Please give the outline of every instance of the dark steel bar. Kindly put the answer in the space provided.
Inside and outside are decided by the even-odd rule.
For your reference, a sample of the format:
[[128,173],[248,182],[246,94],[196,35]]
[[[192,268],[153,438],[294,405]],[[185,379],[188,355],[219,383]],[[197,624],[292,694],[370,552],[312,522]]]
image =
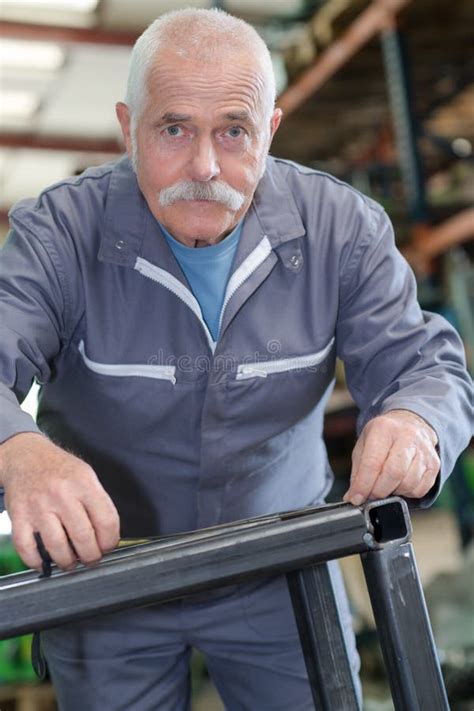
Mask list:
[[[103,561],[92,567],[80,566],[72,572],[62,572],[53,567],[52,577],[40,579],[34,570],[5,577],[0,582],[0,639],[42,629],[105,612],[183,597],[199,591],[209,590],[245,579],[294,570],[313,563],[369,550],[384,538],[386,528],[391,538],[406,540],[409,535],[409,523],[406,504],[401,499],[394,498],[361,508],[340,504],[300,510],[241,522],[186,534],[118,550],[104,557]],[[381,528],[375,524],[374,511],[381,511],[386,524]]]
[[384,548],[365,553],[361,556],[378,632],[396,711],[449,711],[449,706],[427,611],[411,544],[406,543],[389,545]]
[[333,711],[338,708],[347,711],[361,711],[354,683],[330,573],[327,563],[320,563],[302,570],[288,573],[287,579],[311,688],[316,710],[321,711]]

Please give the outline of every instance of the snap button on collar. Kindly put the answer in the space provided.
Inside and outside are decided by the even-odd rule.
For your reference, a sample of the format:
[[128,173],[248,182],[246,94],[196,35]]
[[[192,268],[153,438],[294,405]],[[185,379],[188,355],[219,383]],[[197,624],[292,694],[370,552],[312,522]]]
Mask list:
[[286,260],[285,264],[292,272],[298,273],[301,269],[303,265],[304,259],[302,254],[300,250],[296,250],[293,248]]
[[299,240],[292,240],[277,246],[277,253],[284,267],[295,274],[300,272],[304,264],[304,257]]

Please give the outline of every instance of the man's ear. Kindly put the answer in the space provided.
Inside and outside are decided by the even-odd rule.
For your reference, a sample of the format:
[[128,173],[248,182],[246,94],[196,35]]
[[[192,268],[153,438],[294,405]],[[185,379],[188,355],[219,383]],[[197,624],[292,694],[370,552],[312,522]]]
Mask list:
[[132,159],[131,121],[130,112],[126,104],[122,102],[118,102],[115,107],[116,111],[116,115],[120,125],[123,138],[128,156]]
[[270,122],[270,143],[273,138],[280,125],[282,119],[283,113],[280,108],[276,108],[273,112]]

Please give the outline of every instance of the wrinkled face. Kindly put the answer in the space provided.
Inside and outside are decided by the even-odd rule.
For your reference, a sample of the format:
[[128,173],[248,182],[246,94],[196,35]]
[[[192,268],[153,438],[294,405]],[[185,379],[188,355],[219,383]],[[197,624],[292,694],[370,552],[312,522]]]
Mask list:
[[227,56],[214,64],[201,62],[169,52],[161,54],[159,64],[149,74],[147,100],[137,123],[134,142],[130,133],[130,118],[127,106],[121,103],[116,106],[129,157],[134,157],[138,182],[152,213],[174,237],[190,247],[216,243],[231,231],[247,210],[263,172],[270,141],[280,122],[281,112],[276,109],[270,119],[264,117],[263,94],[263,75],[250,55]]

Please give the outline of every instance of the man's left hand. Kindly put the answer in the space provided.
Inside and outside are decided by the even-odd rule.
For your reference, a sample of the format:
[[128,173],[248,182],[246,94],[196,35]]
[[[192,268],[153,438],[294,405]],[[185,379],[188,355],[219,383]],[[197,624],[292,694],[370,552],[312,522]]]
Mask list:
[[350,487],[344,497],[345,501],[357,506],[369,499],[381,499],[393,494],[416,498],[422,498],[433,486],[440,468],[440,460],[436,450],[437,436],[433,429],[420,417],[414,413],[404,410],[392,410],[369,421],[364,428],[352,453],[352,467]]

